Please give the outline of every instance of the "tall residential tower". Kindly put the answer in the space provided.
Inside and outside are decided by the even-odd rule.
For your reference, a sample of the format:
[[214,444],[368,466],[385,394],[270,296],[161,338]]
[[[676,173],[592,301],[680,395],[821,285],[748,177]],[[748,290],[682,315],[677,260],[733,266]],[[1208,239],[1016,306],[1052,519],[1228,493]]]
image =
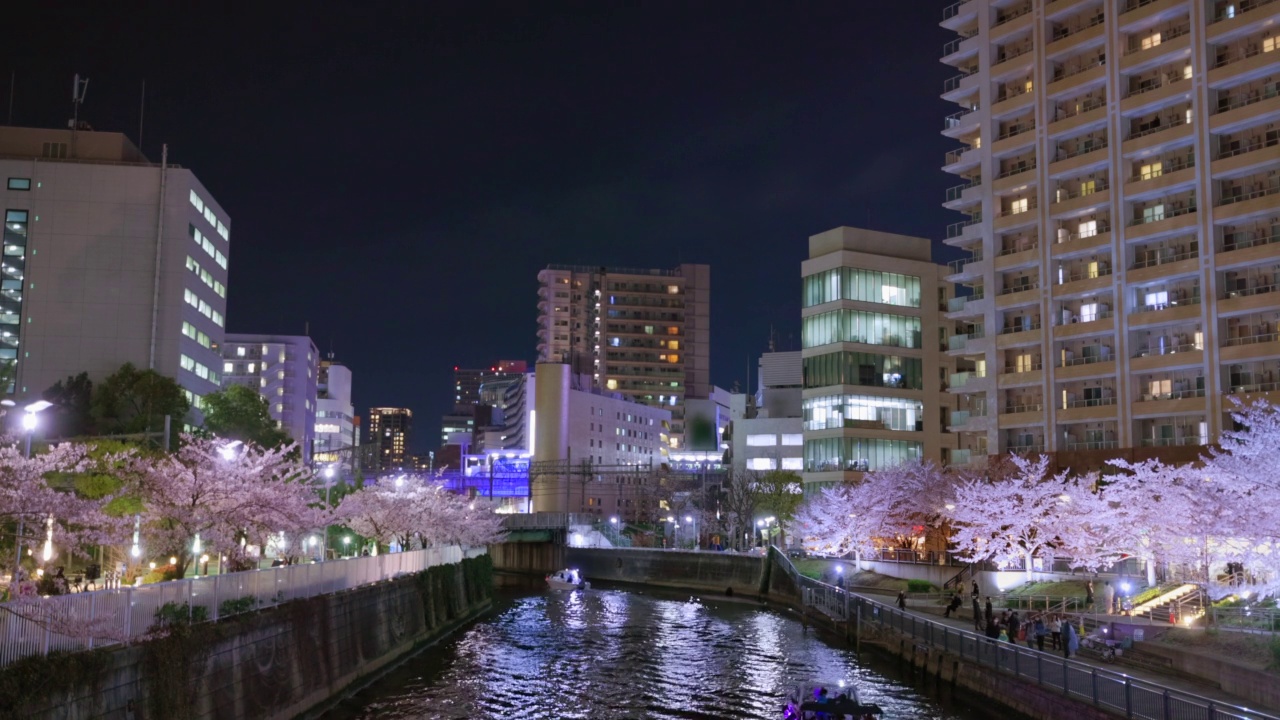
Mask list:
[[944,169],[964,181],[949,191],[944,205],[969,216],[949,229],[947,243],[966,252],[948,279],[969,288],[952,302],[950,316],[968,325],[950,344],[967,375],[951,386],[959,402],[953,425],[974,455],[1012,451],[1068,453],[1060,464],[1092,466],[1108,455],[1194,457],[1229,421],[1229,398],[1271,393],[1280,377],[1280,128],[1280,3],[1248,0],[968,0],[946,8],[942,25],[960,35],[944,47],[942,61],[961,72],[945,83],[943,97],[961,107],[944,121],[943,133],[961,144],[945,158]]

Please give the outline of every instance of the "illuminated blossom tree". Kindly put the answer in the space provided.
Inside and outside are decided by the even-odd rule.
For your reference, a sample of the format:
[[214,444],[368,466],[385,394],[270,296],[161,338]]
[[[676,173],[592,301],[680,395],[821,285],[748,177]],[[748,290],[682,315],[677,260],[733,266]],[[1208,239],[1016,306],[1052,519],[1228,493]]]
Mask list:
[[456,545],[467,547],[478,547],[501,541],[503,534],[502,517],[494,512],[494,506],[486,500],[469,498],[447,491],[433,480],[414,477],[385,478],[375,484],[368,485],[344,497],[336,513],[354,532],[372,539],[380,545],[398,544],[401,548]]
[[268,450],[245,444],[229,445],[220,440],[184,435],[179,450],[165,456],[140,458],[132,465],[133,489],[142,503],[141,522],[143,535],[153,555],[177,557],[177,574],[181,578],[187,565],[200,556],[197,550],[237,557],[243,545],[282,546],[291,541],[296,549],[300,535],[328,524],[327,514],[319,505],[310,469],[288,456],[287,448]]
[[807,500],[797,511],[792,520],[793,531],[805,549],[816,554],[839,557],[853,553],[858,556],[873,549],[881,527],[882,509],[876,506],[874,493],[868,492],[868,484],[854,486],[848,485],[822,489],[818,495]]

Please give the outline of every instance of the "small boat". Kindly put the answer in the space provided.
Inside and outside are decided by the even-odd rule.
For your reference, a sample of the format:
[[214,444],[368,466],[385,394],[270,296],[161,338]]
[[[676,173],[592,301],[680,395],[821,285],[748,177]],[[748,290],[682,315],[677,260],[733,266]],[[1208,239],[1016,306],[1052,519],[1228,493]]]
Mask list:
[[833,683],[819,682],[809,682],[797,684],[787,697],[787,702],[783,712],[783,720],[869,720],[881,715],[883,711],[878,705],[861,702],[852,683],[838,681]]
[[546,580],[550,589],[558,590],[590,589],[590,583],[583,578],[577,569],[566,569],[546,576]]

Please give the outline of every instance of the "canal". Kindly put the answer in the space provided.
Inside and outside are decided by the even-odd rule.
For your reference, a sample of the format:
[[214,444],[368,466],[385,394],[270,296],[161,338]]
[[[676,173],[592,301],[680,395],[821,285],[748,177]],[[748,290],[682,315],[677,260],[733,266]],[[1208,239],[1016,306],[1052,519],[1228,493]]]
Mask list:
[[417,718],[751,718],[780,719],[783,693],[798,680],[854,680],[864,701],[881,705],[887,718],[918,720],[927,718],[950,719],[1010,718],[1016,716],[984,699],[912,679],[898,662],[867,651],[860,660],[842,641],[805,628],[792,613],[748,602],[606,589],[581,592],[499,594],[494,612],[444,642],[425,650],[388,675],[343,702],[324,717],[330,720]]

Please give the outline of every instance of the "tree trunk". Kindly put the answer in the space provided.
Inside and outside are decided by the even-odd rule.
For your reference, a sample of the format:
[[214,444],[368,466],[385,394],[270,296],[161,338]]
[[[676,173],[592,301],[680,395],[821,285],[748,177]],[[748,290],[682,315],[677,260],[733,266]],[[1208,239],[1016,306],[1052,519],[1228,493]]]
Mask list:
[[1028,551],[1025,554],[1025,573],[1027,582],[1032,582],[1033,578],[1032,576],[1033,568],[1033,558],[1032,553]]

